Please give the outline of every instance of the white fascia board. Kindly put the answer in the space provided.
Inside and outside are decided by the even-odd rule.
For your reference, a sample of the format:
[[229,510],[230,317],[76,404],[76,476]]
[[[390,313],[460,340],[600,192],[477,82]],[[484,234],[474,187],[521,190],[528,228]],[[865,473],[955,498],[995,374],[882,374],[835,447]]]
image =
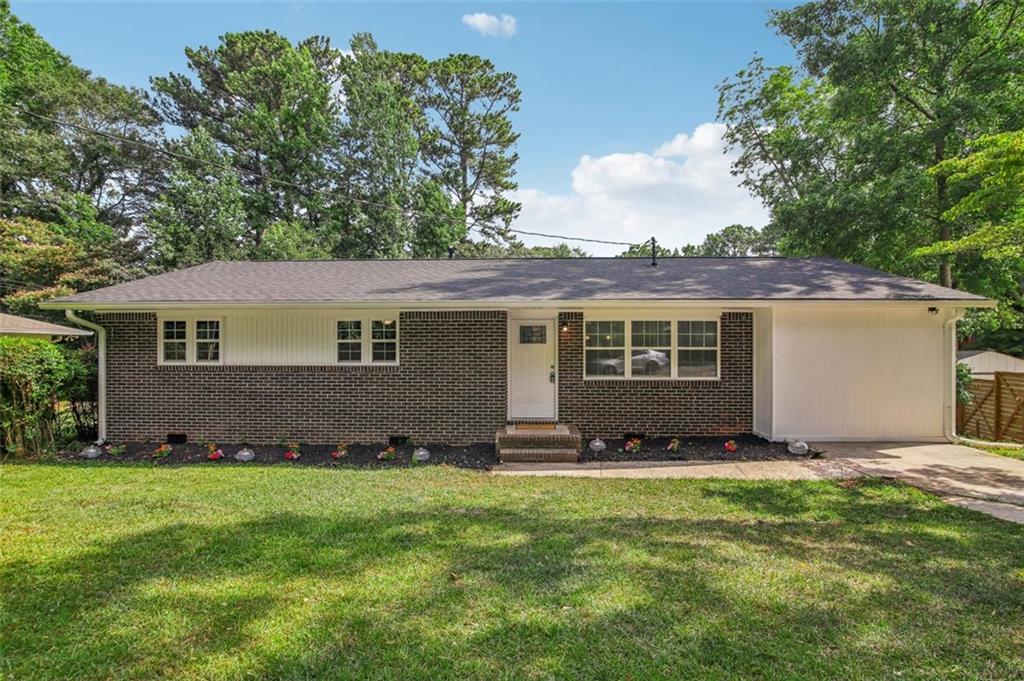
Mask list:
[[860,307],[896,307],[991,308],[998,304],[993,300],[968,301],[962,300],[850,300],[816,299],[783,300],[715,299],[628,299],[624,300],[518,300],[500,301],[478,300],[452,301],[274,301],[257,302],[193,301],[128,302],[123,303],[97,302],[43,302],[38,305],[43,309],[68,309],[101,312],[153,311],[163,309],[315,309],[338,308],[352,309],[389,307],[406,310],[423,309],[453,309],[494,310],[528,308],[557,308],[561,310],[578,310],[600,308],[644,307],[649,308],[703,307],[741,309],[818,306],[843,308]]

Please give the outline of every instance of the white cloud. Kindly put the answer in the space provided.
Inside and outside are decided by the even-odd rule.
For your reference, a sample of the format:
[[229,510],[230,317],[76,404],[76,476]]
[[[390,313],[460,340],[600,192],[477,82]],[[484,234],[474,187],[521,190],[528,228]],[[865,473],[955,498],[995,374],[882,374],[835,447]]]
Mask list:
[[[563,234],[618,241],[641,242],[655,236],[661,244],[672,247],[699,242],[707,235],[729,224],[740,223],[761,227],[769,221],[767,211],[741,187],[729,171],[732,156],[724,154],[724,125],[704,122],[689,134],[681,133],[652,152],[617,153],[596,157],[584,155],[572,172],[572,193],[565,195],[551,194],[529,187],[516,192],[514,198],[523,204],[522,214],[512,227],[523,230]],[[579,244],[594,255],[613,255],[625,250],[622,246]],[[524,237],[526,243],[551,245],[554,240]]]
[[485,36],[511,37],[517,33],[517,21],[514,16],[503,14],[499,17],[488,13],[479,12],[479,13],[462,15],[462,23]]

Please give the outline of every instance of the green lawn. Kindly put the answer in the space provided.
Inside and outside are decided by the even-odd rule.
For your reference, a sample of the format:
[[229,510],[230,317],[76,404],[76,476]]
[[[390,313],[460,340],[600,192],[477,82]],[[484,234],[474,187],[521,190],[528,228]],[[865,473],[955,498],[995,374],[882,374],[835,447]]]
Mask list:
[[225,466],[168,467],[85,465],[0,465],[0,678],[274,678],[615,678],[1024,678],[1024,528],[949,505],[913,489],[881,483],[688,481],[507,478],[434,467],[387,471]]
[[1003,447],[976,445],[970,445],[976,448],[990,453],[1011,458],[1024,460],[1024,449],[1018,448]]

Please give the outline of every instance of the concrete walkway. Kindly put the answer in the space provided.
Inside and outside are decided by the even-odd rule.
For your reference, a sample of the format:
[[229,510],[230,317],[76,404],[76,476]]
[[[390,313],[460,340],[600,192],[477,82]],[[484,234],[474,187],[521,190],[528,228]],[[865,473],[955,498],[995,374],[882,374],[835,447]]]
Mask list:
[[803,480],[851,478],[864,475],[891,477],[942,496],[947,501],[1004,519],[1024,524],[1024,461],[990,454],[963,445],[898,443],[814,443],[811,448],[825,453],[821,459],[789,461],[744,462],[590,462],[575,464],[503,464],[492,471],[498,475],[531,475],[573,477],[607,477],[657,479],[670,478],[721,478],[755,480]]

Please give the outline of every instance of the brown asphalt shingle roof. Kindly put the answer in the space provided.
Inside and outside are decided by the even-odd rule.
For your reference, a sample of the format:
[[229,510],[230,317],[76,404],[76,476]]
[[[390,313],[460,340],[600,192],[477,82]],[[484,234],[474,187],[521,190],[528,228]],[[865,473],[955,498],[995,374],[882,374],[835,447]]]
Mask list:
[[570,301],[713,300],[813,300],[860,301],[901,300],[981,302],[986,298],[828,258],[660,258],[656,268],[643,258],[536,259],[459,259],[291,261],[219,261],[53,300],[59,304],[220,303],[304,302],[361,303]]
[[91,331],[54,324],[47,322],[8,314],[0,312],[0,335],[28,335],[51,336],[85,336],[92,335]]

